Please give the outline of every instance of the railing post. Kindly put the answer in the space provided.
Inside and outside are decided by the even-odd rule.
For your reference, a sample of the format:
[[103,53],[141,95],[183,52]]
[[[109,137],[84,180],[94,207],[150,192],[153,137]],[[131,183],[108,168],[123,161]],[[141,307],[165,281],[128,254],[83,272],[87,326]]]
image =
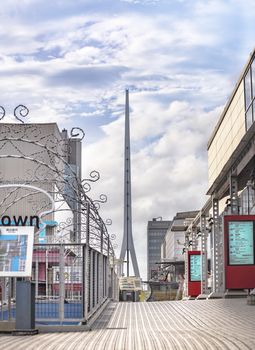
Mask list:
[[65,281],[64,277],[65,269],[65,264],[64,249],[64,245],[61,245],[60,247],[60,251],[59,270],[59,312],[60,324],[61,322],[61,325],[64,320],[64,309],[65,291]]
[[104,240],[103,233],[104,235],[103,224],[101,224],[100,228],[100,232],[101,236],[100,237],[100,250],[103,255]]
[[110,254],[110,237],[108,233],[107,242],[107,253],[106,270],[106,297],[110,297],[109,292],[109,288],[110,272],[110,264],[109,260]]
[[89,283],[90,293],[90,314],[93,308],[94,289],[93,277],[94,263],[94,252],[91,248],[90,253],[90,278]]
[[90,207],[88,202],[86,202],[86,239],[84,268],[85,271],[84,276],[83,286],[84,288],[84,319],[86,323],[88,319],[88,309],[89,303],[88,305],[89,293],[89,246],[90,234],[89,221]]
[[39,267],[38,256],[36,257],[35,268],[35,282],[36,280],[35,287],[35,298],[38,298],[38,289],[39,273]]

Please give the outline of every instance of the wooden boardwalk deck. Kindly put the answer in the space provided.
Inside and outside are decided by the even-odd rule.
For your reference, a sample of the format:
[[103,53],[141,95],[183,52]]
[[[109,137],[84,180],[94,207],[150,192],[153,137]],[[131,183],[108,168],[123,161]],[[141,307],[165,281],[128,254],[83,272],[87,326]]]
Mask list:
[[83,349],[90,350],[112,350],[116,349],[121,350],[169,350],[173,349],[184,350],[192,349],[199,350],[205,349],[210,350],[220,349],[235,350],[255,350],[255,306],[248,306],[245,299],[233,300],[213,300],[141,303],[111,303],[94,325],[92,331],[82,332],[40,334],[36,336],[10,336],[4,335],[0,337],[0,349],[7,350],[79,350]]

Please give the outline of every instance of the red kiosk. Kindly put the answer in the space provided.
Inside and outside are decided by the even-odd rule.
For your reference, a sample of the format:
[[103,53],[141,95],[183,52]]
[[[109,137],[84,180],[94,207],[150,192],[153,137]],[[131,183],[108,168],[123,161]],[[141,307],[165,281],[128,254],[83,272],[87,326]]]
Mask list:
[[191,297],[197,297],[201,292],[201,264],[202,260],[201,259],[201,251],[188,251],[188,281],[187,285],[188,289],[187,294]]
[[224,235],[225,257],[225,285],[226,289],[251,289],[255,288],[255,219],[255,215],[230,215],[224,217]]

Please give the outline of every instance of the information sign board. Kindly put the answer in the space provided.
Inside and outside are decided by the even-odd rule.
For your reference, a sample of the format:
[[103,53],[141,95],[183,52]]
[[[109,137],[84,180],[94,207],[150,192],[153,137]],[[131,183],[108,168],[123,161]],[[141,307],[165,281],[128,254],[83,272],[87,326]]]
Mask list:
[[255,215],[224,215],[224,246],[225,256],[224,260],[225,266],[225,289],[251,289],[255,288],[255,262],[254,251],[255,245],[254,241],[255,219]]
[[201,281],[201,255],[190,255],[190,281],[192,282]]
[[229,265],[254,265],[254,221],[228,221],[228,237]]
[[33,246],[34,234],[34,226],[10,226],[8,227],[0,227],[0,277],[31,277],[32,263]]

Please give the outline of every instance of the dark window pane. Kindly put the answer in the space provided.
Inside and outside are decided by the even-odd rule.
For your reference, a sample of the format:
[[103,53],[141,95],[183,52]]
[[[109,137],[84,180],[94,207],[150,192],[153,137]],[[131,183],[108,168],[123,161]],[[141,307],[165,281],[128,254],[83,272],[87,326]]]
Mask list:
[[246,114],[246,130],[248,130],[251,126],[253,122],[252,111],[252,104]]
[[251,83],[250,68],[245,77],[244,83],[245,81],[245,110],[246,108],[246,111],[249,106],[251,102]]
[[252,68],[252,97],[255,98],[255,61],[253,61],[252,66],[251,70]]

